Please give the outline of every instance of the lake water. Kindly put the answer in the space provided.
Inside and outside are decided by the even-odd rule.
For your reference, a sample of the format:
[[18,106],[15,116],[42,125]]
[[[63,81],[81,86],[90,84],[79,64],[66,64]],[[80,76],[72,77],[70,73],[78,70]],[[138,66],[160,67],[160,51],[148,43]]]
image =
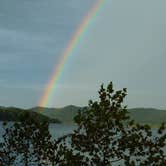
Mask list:
[[50,132],[53,137],[53,138],[57,138],[69,133],[71,133],[75,130],[73,129],[76,129],[76,125],[64,124],[50,124],[49,128]]
[[[76,125],[62,124],[50,124],[49,129],[51,134],[53,138],[58,138],[66,134],[71,133],[73,132],[76,127]],[[3,125],[2,126],[3,122],[0,122],[0,141],[2,141],[2,136],[4,132]]]

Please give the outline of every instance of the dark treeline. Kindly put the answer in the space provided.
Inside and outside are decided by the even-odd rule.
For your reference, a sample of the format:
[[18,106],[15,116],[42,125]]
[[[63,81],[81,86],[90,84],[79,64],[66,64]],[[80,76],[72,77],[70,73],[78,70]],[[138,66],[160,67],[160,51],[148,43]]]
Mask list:
[[23,116],[24,112],[26,115],[26,113],[30,114],[31,118],[33,116],[38,118],[40,122],[41,121],[47,121],[51,123],[61,123],[61,121],[57,119],[51,118],[41,114],[40,113],[29,110],[19,108],[11,107],[0,107],[0,121],[20,121],[20,117]]
[[3,141],[0,147],[0,165],[5,166],[23,165],[28,166],[34,165],[43,166],[76,166],[80,165],[87,166],[91,165],[98,166],[109,166],[119,162],[123,163],[123,165],[132,166],[136,165],[147,166],[162,166],[166,165],[166,157],[164,153],[166,135],[165,132],[165,126],[163,123],[157,130],[157,134],[153,135],[152,128],[148,125],[144,125],[137,123],[130,118],[126,106],[123,106],[123,102],[127,94],[127,90],[125,88],[121,90],[115,91],[111,82],[106,88],[102,85],[99,91],[99,100],[94,102],[89,100],[89,106],[83,110],[79,111],[74,120],[77,125],[77,129],[75,129],[73,133],[69,134],[57,139],[53,139],[50,134],[48,129],[49,123],[48,121],[42,121],[34,116],[31,116],[29,112],[27,112],[19,117],[19,121],[10,126],[4,123],[5,132],[3,136]]

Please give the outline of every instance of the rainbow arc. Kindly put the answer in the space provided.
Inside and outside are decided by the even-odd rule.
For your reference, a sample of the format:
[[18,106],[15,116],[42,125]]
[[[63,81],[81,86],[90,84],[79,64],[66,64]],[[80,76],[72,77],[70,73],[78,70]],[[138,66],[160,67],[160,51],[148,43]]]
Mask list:
[[77,46],[78,44],[84,36],[84,35],[91,23],[96,17],[106,1],[107,0],[98,0],[92,7],[84,18],[79,26],[73,35],[66,48],[61,56],[59,63],[55,67],[53,71],[49,81],[44,90],[43,94],[40,99],[38,105],[41,107],[47,107],[49,104],[49,102],[55,92],[56,88],[56,84],[57,85],[61,75],[63,71],[63,69],[68,60]]

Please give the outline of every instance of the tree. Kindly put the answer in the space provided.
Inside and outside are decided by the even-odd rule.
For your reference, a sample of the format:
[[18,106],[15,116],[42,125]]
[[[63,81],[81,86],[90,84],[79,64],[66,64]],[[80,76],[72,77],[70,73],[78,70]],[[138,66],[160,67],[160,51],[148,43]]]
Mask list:
[[[66,136],[53,140],[49,132],[48,126],[49,124],[45,121],[41,122],[41,119],[31,116],[34,115],[27,112],[18,118],[21,120],[12,124],[10,123],[4,123],[5,132],[3,136],[4,141],[1,143],[0,150],[0,165],[9,166],[19,165],[21,163],[26,166],[34,165],[43,166],[53,165],[52,166],[58,165],[62,166],[67,164],[67,165],[72,163],[73,166],[73,164],[77,165],[78,156],[73,155],[72,151],[68,149],[64,141],[62,140],[65,140]],[[71,161],[72,157],[74,157],[74,162]]]
[[22,162],[25,166],[30,165],[35,162],[39,165],[66,166],[70,165],[75,166],[79,165],[86,166],[92,165],[95,166],[109,166],[120,161],[119,165],[136,166],[134,165],[149,166],[161,166],[166,165],[166,157],[164,152],[166,136],[164,133],[165,129],[165,123],[162,124],[157,131],[158,134],[154,134],[153,131],[149,125],[144,125],[136,123],[131,119],[127,110],[127,106],[123,106],[123,102],[127,94],[127,90],[125,88],[121,90],[115,91],[112,82],[106,88],[102,85],[99,91],[99,101],[90,101],[89,106],[79,112],[74,119],[78,127],[73,133],[65,135],[55,140],[52,140],[48,128],[48,122],[41,122],[37,119],[31,117],[27,114],[21,117],[20,122],[14,123],[14,125],[6,128],[6,132],[4,135],[4,143],[2,143],[1,153],[0,154],[1,162],[7,165],[14,165],[18,155],[21,155]]
[[126,165],[166,165],[166,160],[163,148],[165,145],[166,134],[163,134],[166,125],[162,124],[158,131],[158,135],[156,136],[153,135],[152,130],[149,125],[143,125],[135,123],[134,121],[130,119],[127,109],[127,106],[121,106],[127,94],[127,90],[125,89],[117,91],[114,91],[112,81],[105,90],[103,84],[99,92],[99,101],[90,101],[88,106],[84,111],[80,111],[79,114],[75,117],[75,121],[78,126],[74,133],[71,137],[71,143],[73,152],[80,154],[82,157],[82,161],[86,161],[87,165],[98,165],[102,166],[110,165],[113,163],[121,161]]
[[1,153],[4,155],[0,156],[0,157],[3,164],[8,166],[12,165],[17,165],[21,162],[22,163],[26,166],[33,165],[35,162],[39,165],[43,165],[47,155],[45,149],[48,149],[47,148],[51,141],[51,136],[48,129],[48,123],[44,121],[42,123],[37,117],[33,117],[27,112],[20,117],[20,122],[16,122],[11,125],[6,125],[5,123],[5,134],[3,135],[4,141],[1,145]]

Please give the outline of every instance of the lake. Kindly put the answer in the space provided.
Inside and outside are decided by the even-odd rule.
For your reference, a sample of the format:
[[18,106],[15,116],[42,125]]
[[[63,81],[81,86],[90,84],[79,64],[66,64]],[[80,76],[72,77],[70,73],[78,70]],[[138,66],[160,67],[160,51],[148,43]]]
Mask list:
[[[50,132],[53,138],[58,138],[66,134],[70,133],[74,131],[75,128],[76,130],[76,125],[66,124],[50,124],[49,129]],[[4,132],[3,125],[2,126],[3,122],[0,122],[0,141],[2,141],[2,136]]]
[[50,132],[53,138],[58,138],[66,134],[72,133],[74,130],[75,128],[76,130],[76,125],[66,124],[50,124],[49,129]]

